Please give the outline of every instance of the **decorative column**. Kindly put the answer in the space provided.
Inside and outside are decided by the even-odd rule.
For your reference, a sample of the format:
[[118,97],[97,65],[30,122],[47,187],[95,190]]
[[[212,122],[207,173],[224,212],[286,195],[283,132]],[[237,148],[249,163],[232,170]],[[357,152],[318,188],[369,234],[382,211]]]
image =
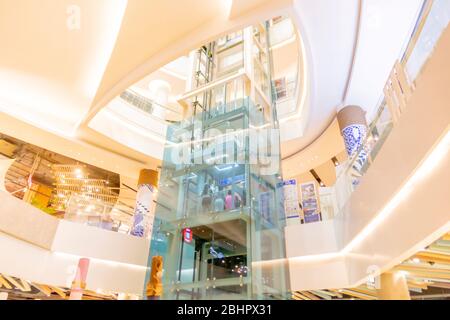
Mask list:
[[351,156],[362,144],[367,134],[367,124],[364,110],[358,106],[349,105],[343,108],[338,111],[337,118],[348,156]]
[[158,178],[158,172],[155,170],[147,169],[143,169],[140,173],[138,184],[138,190],[137,192],[133,226],[131,232],[134,236],[151,238],[154,218],[154,199],[157,192]]
[[355,155],[355,153],[359,151],[357,158],[352,164],[354,177],[352,179],[351,183],[355,186],[359,184],[359,177],[361,177],[363,173],[363,167],[366,162],[369,151],[365,147],[361,149],[365,141],[367,134],[367,124],[364,110],[358,106],[349,105],[343,108],[338,111],[337,118],[346,149],[349,158]]
[[378,296],[380,300],[411,300],[410,294],[405,275],[400,271],[393,272],[389,272],[383,273],[380,277],[380,289],[378,289]]
[[89,259],[85,258],[81,258],[79,261],[74,281],[73,280],[72,284],[69,300],[82,300],[83,294],[84,289],[85,291],[86,286],[86,282],[89,265]]
[[147,285],[146,295],[149,300],[157,300],[161,298],[162,292],[162,283],[163,261],[163,256],[153,256],[152,259],[150,278]]

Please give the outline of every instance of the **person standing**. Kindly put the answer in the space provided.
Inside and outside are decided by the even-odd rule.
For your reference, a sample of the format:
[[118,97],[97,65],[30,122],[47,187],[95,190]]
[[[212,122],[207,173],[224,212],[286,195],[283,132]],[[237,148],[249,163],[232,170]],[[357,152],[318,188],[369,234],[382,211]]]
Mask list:
[[206,183],[204,186],[202,194],[202,206],[203,212],[207,212],[211,210],[211,202],[212,204],[211,193],[210,184]]
[[229,210],[233,209],[233,202],[232,191],[230,190],[229,189],[225,198],[225,210]]

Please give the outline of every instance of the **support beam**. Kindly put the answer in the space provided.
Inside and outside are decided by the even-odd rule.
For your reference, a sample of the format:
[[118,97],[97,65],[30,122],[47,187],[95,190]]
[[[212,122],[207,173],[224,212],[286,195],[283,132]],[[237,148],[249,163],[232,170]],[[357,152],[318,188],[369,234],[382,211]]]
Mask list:
[[0,275],[0,289],[3,285],[6,289],[12,290],[13,289],[9,282]]
[[52,292],[52,290],[48,287],[44,285],[34,284],[36,283],[32,283],[30,284],[41,292],[47,297],[50,297]]
[[449,255],[438,253],[423,251],[418,253],[413,257],[419,259],[423,261],[431,262],[440,263],[450,264],[450,255]]
[[369,295],[355,291],[352,290],[354,289],[349,290],[347,289],[343,289],[342,292],[343,293],[350,296],[360,299],[365,300],[377,300],[377,297],[370,295]]
[[300,292],[293,292],[293,295],[302,300],[311,300],[311,299],[307,297]]
[[319,300],[321,299],[310,292],[306,291],[303,291],[302,294],[307,297],[311,299],[312,300]]

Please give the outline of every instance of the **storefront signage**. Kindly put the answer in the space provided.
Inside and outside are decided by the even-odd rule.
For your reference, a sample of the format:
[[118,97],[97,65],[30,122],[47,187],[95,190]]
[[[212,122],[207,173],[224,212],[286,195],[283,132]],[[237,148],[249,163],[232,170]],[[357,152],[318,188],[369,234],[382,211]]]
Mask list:
[[184,242],[189,243],[193,242],[192,241],[192,230],[190,228],[186,228],[184,229],[183,230],[183,236]]

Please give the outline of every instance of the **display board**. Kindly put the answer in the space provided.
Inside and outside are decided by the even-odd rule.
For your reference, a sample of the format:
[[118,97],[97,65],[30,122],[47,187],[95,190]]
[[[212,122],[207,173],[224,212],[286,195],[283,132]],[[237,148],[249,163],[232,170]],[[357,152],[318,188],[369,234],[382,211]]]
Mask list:
[[290,219],[297,218],[303,219],[303,215],[300,209],[298,197],[297,181],[294,179],[283,181],[283,190],[284,204],[284,208],[286,219]]
[[305,223],[309,223],[314,222],[321,221],[320,208],[319,202],[318,195],[315,182],[311,182],[303,183],[300,187],[304,220]]

